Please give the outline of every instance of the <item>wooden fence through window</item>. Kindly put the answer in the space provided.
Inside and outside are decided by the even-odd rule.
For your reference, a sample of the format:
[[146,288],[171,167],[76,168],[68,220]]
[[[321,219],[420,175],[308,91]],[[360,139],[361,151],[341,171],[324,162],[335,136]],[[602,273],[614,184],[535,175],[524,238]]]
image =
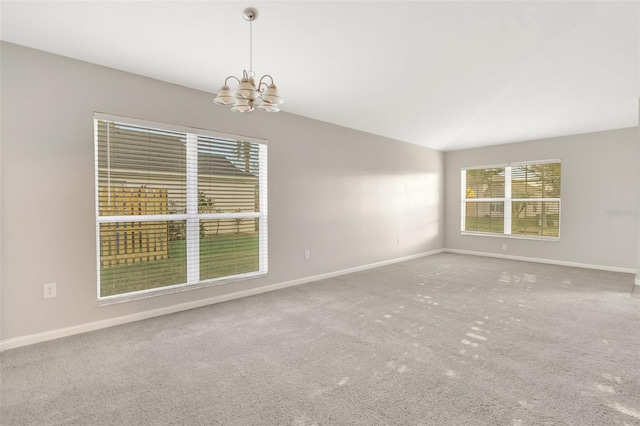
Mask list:
[[[110,266],[156,260],[168,259],[168,234],[166,221],[152,222],[128,222],[106,223],[100,224],[100,261],[102,266]],[[141,187],[142,188],[115,188],[110,190],[106,188],[100,188],[99,195],[99,210],[101,216],[126,216],[167,214],[167,189],[153,189]]]

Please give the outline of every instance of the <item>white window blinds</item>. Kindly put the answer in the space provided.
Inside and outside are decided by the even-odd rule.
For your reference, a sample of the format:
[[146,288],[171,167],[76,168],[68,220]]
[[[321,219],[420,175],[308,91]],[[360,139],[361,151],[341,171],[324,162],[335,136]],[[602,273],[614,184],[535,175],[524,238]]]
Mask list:
[[117,117],[97,115],[95,121],[97,235],[98,265],[98,298],[102,301],[141,297],[156,293],[259,275],[267,273],[267,145],[263,141],[219,135],[208,132]]

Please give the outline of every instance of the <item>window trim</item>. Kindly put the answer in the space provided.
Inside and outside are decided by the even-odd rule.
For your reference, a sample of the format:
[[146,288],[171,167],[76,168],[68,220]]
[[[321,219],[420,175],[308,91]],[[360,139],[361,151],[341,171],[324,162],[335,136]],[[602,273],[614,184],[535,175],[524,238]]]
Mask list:
[[267,145],[268,145],[268,140],[250,136],[220,132],[201,128],[177,125],[142,119],[133,118],[129,117],[103,113],[99,112],[94,112],[94,120],[100,120],[122,122],[133,125],[144,127],[159,128],[165,130],[189,133],[195,133],[203,136],[207,136],[215,138],[228,139],[240,139],[244,141]]
[[[268,271],[268,153],[266,149],[269,141],[260,138],[220,132],[204,129],[163,123],[110,114],[95,112],[93,117],[94,129],[94,193],[96,240],[96,283],[97,305],[102,306],[149,298],[162,295],[197,289],[267,276]],[[123,216],[100,216],[99,199],[99,170],[97,166],[99,157],[97,131],[98,120],[124,123],[132,125],[186,133],[188,138],[193,135],[224,139],[237,140],[258,144],[260,148],[260,155],[264,157],[265,170],[259,178],[260,191],[265,195],[259,198],[259,212],[225,213],[199,213],[197,204],[187,198],[187,213],[129,217]],[[199,252],[199,237],[197,246],[187,247],[187,282],[108,296],[101,296],[100,281],[101,264],[100,251],[100,224],[107,223],[169,221],[185,220],[187,228],[193,222],[194,214],[198,220],[217,219],[256,218],[260,220],[258,242],[259,246],[258,271],[245,273],[193,282],[193,267],[190,268],[194,261],[198,262]],[[193,169],[193,161],[187,161],[187,192],[194,192],[197,201],[197,165]],[[191,143],[192,149],[197,150],[197,143]],[[186,156],[194,154],[187,149]],[[264,255],[262,255],[260,246],[264,246]],[[198,232],[198,222],[194,231]],[[196,256],[190,260],[190,254]]]
[[[461,217],[460,234],[470,236],[483,236],[515,239],[549,241],[559,241],[561,233],[561,220],[559,220],[558,227],[558,236],[540,236],[513,234],[511,233],[512,217],[512,202],[558,202],[559,211],[562,211],[561,201],[561,197],[553,198],[511,198],[512,186],[512,178],[506,179],[506,176],[511,176],[512,167],[531,165],[550,164],[557,163],[562,164],[561,159],[547,159],[543,160],[528,161],[465,167],[461,168]],[[471,170],[491,169],[492,168],[504,168],[505,172],[505,189],[503,198],[482,198],[470,199],[466,198],[466,171]],[[503,218],[504,222],[503,229],[503,233],[496,233],[476,231],[469,231],[465,230],[466,220],[466,202],[473,202],[477,203],[482,202],[504,202],[504,207]]]

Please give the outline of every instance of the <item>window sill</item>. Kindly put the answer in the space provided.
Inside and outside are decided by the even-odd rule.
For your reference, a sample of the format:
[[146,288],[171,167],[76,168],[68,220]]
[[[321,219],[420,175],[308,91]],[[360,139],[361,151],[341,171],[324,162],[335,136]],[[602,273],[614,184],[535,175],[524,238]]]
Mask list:
[[504,238],[512,239],[531,240],[543,241],[552,242],[556,242],[560,241],[560,237],[552,237],[534,236],[528,235],[506,234],[494,234],[490,233],[474,232],[462,231],[460,235],[469,236],[479,236],[483,237]]
[[193,284],[181,284],[145,290],[123,294],[104,297],[99,297],[97,302],[98,306],[104,306],[116,304],[170,294],[199,289],[236,282],[263,277],[267,275],[267,272],[254,272],[249,273],[205,281]]

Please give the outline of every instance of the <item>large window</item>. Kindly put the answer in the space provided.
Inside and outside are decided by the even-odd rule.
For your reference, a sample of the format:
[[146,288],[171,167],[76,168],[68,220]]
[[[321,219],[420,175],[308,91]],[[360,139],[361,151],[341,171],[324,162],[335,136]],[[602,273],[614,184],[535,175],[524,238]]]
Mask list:
[[267,144],[261,140],[217,134],[211,132],[95,114],[95,153],[98,271],[98,299],[103,302],[139,297],[261,275],[267,273]]
[[560,222],[560,198],[561,164],[559,159],[541,162],[512,164],[503,166],[479,167],[463,169],[461,174],[462,186],[462,213],[461,230],[466,233],[496,234],[540,238],[559,238]]

